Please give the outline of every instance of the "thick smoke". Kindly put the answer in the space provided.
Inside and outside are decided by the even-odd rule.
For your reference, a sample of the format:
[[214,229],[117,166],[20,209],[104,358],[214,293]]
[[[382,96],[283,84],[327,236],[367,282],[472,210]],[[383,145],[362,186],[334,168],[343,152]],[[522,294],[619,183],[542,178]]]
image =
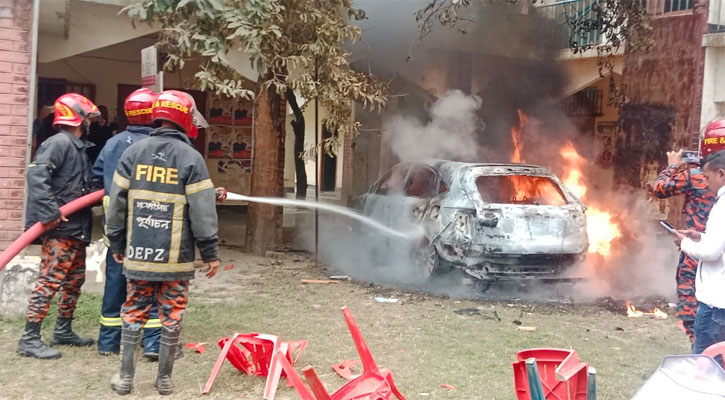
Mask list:
[[[434,158],[468,162],[507,162],[512,154],[511,128],[520,124],[518,109],[529,118],[523,129],[524,162],[548,167],[560,176],[565,172],[558,150],[567,142],[572,142],[584,157],[593,160],[593,136],[585,133],[565,114],[560,101],[567,79],[565,70],[556,60],[562,35],[552,23],[535,12],[524,13],[512,6],[477,1],[462,17],[476,21],[452,30],[437,27],[434,33],[420,41],[413,13],[428,4],[428,0],[395,1],[383,0],[356,0],[354,5],[365,10],[369,18],[361,23],[364,41],[353,49],[357,67],[391,80],[391,104],[381,116],[383,151],[391,151],[388,164],[380,167],[381,175],[398,161],[416,161]],[[678,258],[669,237],[659,234],[642,190],[597,190],[593,179],[586,184],[590,190],[587,201],[602,205],[608,211],[617,210],[615,217],[625,235],[615,242],[615,256],[605,259],[591,255],[582,267],[571,273],[577,276],[589,275],[596,278],[585,283],[549,290],[549,286],[535,287],[527,294],[512,292],[510,288],[491,289],[482,296],[550,300],[565,295],[581,301],[590,301],[603,296],[625,298],[659,295],[671,298],[674,293],[674,267]],[[410,287],[420,287],[416,252],[421,238],[401,241],[359,227],[344,219],[324,215],[320,220],[320,260],[338,272],[372,282]],[[405,230],[412,225],[410,198],[401,197],[389,203],[405,206],[389,214],[385,224]],[[460,286],[455,279],[426,286],[427,290],[465,296],[482,294]],[[314,250],[313,220],[299,221],[298,245],[309,250]],[[595,168],[582,166],[586,177]],[[365,214],[374,215],[380,210],[368,209]]]
[[395,115],[383,122],[383,134],[384,142],[401,161],[418,161],[428,159],[444,159],[467,162],[480,162],[482,157],[478,140],[481,123],[477,113],[480,109],[481,101],[477,96],[469,96],[458,90],[453,90],[435,102],[430,109],[430,121],[426,122],[411,116]]

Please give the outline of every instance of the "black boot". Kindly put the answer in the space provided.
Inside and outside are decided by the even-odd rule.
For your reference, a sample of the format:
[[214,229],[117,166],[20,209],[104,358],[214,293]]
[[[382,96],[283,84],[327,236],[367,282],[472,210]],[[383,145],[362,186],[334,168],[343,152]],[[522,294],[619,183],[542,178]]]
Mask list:
[[175,359],[177,354],[177,349],[179,345],[179,331],[174,332],[170,332],[164,329],[161,334],[161,339],[159,353],[158,373],[155,385],[159,394],[164,395],[170,395],[173,391],[173,385],[171,380],[171,376]]
[[140,330],[133,331],[123,327],[121,339],[121,367],[120,372],[114,375],[111,380],[111,388],[117,393],[121,395],[127,395],[133,390],[133,380],[138,357],[141,351],[140,347],[142,331]]
[[40,359],[56,359],[61,357],[61,353],[57,350],[46,346],[41,340],[41,336],[40,331],[42,322],[30,322],[26,322],[25,330],[18,344],[17,353],[23,356],[34,357]]
[[80,337],[72,331],[72,318],[64,318],[58,317],[56,323],[53,338],[50,343],[52,345],[65,345],[85,347],[93,345],[94,340],[89,338],[85,339]]

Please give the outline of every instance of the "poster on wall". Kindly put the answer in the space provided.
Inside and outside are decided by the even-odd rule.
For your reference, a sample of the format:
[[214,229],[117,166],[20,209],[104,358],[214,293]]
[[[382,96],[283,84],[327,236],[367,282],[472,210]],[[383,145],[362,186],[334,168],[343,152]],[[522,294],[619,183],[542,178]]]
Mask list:
[[253,121],[251,100],[240,100],[209,94],[209,100],[208,121],[210,125],[207,131],[206,156],[208,170],[215,185],[225,187],[232,192],[242,194],[249,194],[250,190],[252,159],[252,131]]

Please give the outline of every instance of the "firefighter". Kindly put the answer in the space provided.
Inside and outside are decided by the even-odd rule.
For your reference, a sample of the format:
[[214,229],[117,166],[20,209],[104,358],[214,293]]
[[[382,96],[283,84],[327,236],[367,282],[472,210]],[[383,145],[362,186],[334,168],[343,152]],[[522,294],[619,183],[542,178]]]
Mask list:
[[[684,159],[681,150],[677,152],[667,152],[668,167],[659,174],[655,181],[653,190],[656,197],[662,199],[682,194],[686,195],[682,212],[685,217],[685,227],[700,232],[704,232],[707,219],[715,201],[715,196],[708,188],[706,179],[700,166],[699,157],[688,157]],[[678,301],[676,315],[680,322],[681,327],[689,337],[691,343],[695,342],[694,325],[698,304],[695,294],[695,283],[698,261],[684,252],[680,252],[679,260],[676,272],[677,294]],[[714,130],[725,128],[725,120],[717,120],[707,126],[704,131],[705,136],[710,135]],[[708,155],[703,147],[702,157]]]
[[[133,143],[149,138],[152,127],[152,107],[157,94],[147,87],[133,91],[124,101],[124,110],[128,123],[126,130],[111,138],[102,149],[93,167],[93,179],[102,182],[106,195],[103,202],[105,211],[107,211],[110,191],[115,170],[123,152]],[[98,340],[98,352],[103,355],[118,354],[120,349],[121,333],[121,321],[120,314],[121,306],[126,299],[126,279],[123,273],[123,266],[115,261],[111,251],[108,251],[106,259],[106,276],[100,322],[100,330]],[[143,355],[151,359],[158,358],[160,327],[161,327],[155,303],[150,309],[150,319],[146,322],[143,332]],[[109,245],[108,238],[104,236],[105,246]]]
[[27,168],[27,203],[26,216],[27,228],[40,221],[46,230],[41,237],[42,247],[40,271],[30,296],[25,330],[19,342],[17,352],[21,355],[44,359],[60,358],[62,353],[47,346],[41,340],[41,325],[48,312],[52,298],[59,292],[57,321],[50,345],[92,346],[94,340],[79,337],[72,329],[72,319],[85,277],[85,250],[91,239],[92,217],[91,209],[87,208],[66,217],[61,214],[59,207],[83,196],[91,189],[91,167],[85,150],[93,145],[82,139],[87,133],[91,119],[100,115],[97,107],[81,94],[69,93],[61,96],[54,102],[54,117],[53,124],[60,132],[44,141],[37,151],[36,158]]
[[121,309],[122,327],[120,372],[111,379],[111,388],[119,394],[131,393],[142,328],[149,318],[149,309],[156,302],[162,326],[157,379],[155,384],[159,393],[166,396],[174,391],[171,379],[175,353],[178,346],[182,316],[187,304],[189,281],[194,275],[195,243],[199,250],[202,260],[208,264],[207,277],[212,278],[218,270],[218,224],[215,203],[216,194],[202,156],[194,149],[189,139],[197,136],[197,124],[204,126],[205,122],[197,110],[192,97],[186,93],[171,90],[160,93],[154,103],[152,114],[153,122],[158,128],[152,131],[148,140],[131,145],[122,155],[113,178],[107,222],[107,234],[115,261],[124,265],[124,273],[127,279],[127,298]]

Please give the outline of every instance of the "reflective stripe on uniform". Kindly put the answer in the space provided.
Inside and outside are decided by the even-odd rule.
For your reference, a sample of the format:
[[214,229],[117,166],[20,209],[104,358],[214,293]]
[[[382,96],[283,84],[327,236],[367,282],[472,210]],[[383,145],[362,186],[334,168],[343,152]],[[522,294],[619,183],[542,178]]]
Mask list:
[[106,194],[103,198],[103,202],[102,204],[103,206],[104,216],[103,237],[104,243],[106,247],[110,247],[110,242],[107,236],[107,226],[105,223],[105,216],[108,215],[108,209],[110,202],[110,196]]
[[[118,317],[107,317],[101,316],[100,321],[100,325],[108,327],[118,327],[122,326],[122,318]],[[146,323],[144,327],[149,329],[156,328],[161,328],[162,326],[160,319],[156,318],[154,319],[149,319]]]
[[123,325],[122,324],[122,319],[119,317],[107,317],[101,316],[100,320],[100,324],[103,326],[114,327]]
[[186,195],[190,195],[207,189],[213,189],[214,187],[212,182],[210,179],[206,179],[193,184],[189,184],[185,186],[185,191]]
[[144,328],[150,329],[155,328],[161,328],[162,326],[160,319],[149,319],[144,326]]
[[116,171],[115,173],[114,171],[113,181],[115,184],[124,189],[129,189],[130,185],[130,180],[122,176]]
[[147,271],[163,273],[172,272],[188,272],[194,270],[194,266],[193,262],[181,263],[157,263],[153,262],[132,260],[127,257],[124,260],[124,267],[136,271]]

